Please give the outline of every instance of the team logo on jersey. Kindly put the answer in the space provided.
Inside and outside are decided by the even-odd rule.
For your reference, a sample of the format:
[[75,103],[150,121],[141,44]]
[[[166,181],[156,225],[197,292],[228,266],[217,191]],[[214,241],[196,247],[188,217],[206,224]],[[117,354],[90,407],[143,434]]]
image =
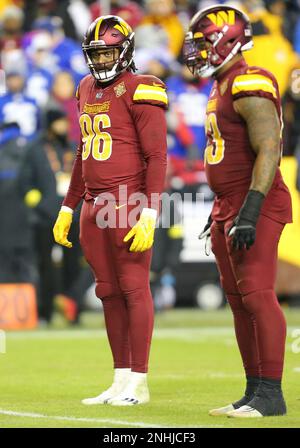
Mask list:
[[98,92],[96,95],[96,99],[98,99],[102,98],[103,94],[103,92]]
[[228,79],[225,80],[225,81],[221,83],[220,88],[220,94],[223,96],[226,91],[228,87]]
[[87,103],[84,105],[83,112],[90,114],[96,114],[104,112],[108,112],[110,107],[110,101],[108,101],[98,104],[87,104]]
[[119,83],[115,88],[114,86],[114,92],[115,90],[116,97],[120,97],[122,95],[126,92],[126,88],[124,82]]

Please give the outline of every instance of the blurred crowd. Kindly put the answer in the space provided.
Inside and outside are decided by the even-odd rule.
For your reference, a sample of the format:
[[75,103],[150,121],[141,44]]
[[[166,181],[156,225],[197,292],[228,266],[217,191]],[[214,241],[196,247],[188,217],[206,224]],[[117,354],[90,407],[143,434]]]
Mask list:
[[[116,0],[2,0],[0,4],[0,178],[0,283],[31,282],[37,286],[40,320],[51,322],[54,303],[62,310],[69,321],[78,322],[85,292],[93,282],[92,275],[83,258],[78,241],[78,210],[70,238],[73,243],[73,251],[53,245],[52,228],[62,200],[67,190],[79,135],[76,99],[74,94],[80,79],[88,73],[81,49],[82,38],[91,21],[100,15],[109,13],[119,15],[129,23],[135,31],[136,52],[135,59],[138,72],[156,75],[167,84],[170,106],[167,114],[169,159],[166,183],[166,191],[198,191],[205,183],[203,160],[205,145],[204,125],[206,104],[212,81],[195,79],[183,64],[181,51],[184,37],[190,19],[197,10],[219,2],[202,0],[150,0],[138,1]],[[252,21],[254,36],[254,49],[244,55],[248,63],[265,67],[274,73],[278,80],[283,101],[285,155],[298,157],[300,144],[300,0],[242,0],[227,2],[244,10]],[[157,307],[171,306],[175,299],[172,290],[175,281],[172,273],[179,259],[183,236],[177,221],[167,230],[161,229],[154,248],[152,272],[152,284]],[[212,193],[206,188],[206,200],[212,200]],[[165,284],[169,295],[164,299],[163,292]]]

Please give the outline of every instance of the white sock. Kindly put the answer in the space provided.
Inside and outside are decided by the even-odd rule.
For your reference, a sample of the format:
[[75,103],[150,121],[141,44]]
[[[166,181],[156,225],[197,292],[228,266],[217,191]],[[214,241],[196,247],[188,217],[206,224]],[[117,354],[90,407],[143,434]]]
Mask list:
[[143,382],[147,380],[147,373],[135,372],[132,371],[131,374],[130,381],[136,383],[138,383]]
[[126,381],[130,379],[131,375],[131,369],[129,368],[115,368],[114,371],[114,378],[113,382]]

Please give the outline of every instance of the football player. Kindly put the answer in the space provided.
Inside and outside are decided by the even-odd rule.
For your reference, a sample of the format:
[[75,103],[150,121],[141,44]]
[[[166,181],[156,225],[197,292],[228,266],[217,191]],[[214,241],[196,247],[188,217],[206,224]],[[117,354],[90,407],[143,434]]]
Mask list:
[[[160,200],[150,202],[152,197],[163,191],[166,166],[166,128],[165,111],[168,101],[164,82],[152,76],[134,74],[134,34],[128,23],[116,16],[101,16],[90,25],[84,38],[82,48],[90,73],[80,83],[77,93],[80,116],[81,138],[69,188],[54,228],[55,241],[68,247],[73,247],[67,238],[72,220],[73,211],[83,197],[80,227],[80,240],[85,256],[95,275],[96,295],[102,300],[106,326],[114,364],[114,377],[111,387],[95,397],[82,400],[85,405],[108,403],[118,406],[125,406],[149,402],[149,393],[147,383],[148,360],[153,326],[153,304],[149,284],[149,274],[152,244]],[[101,226],[98,217],[106,202],[99,198],[104,192],[115,198],[114,208],[118,225]],[[141,207],[139,218],[135,225],[119,225],[125,210],[128,218],[134,207],[128,199],[134,193],[138,195],[143,193],[149,202]],[[122,194],[124,185],[127,190],[127,196]]]
[[279,167],[282,149],[281,136],[282,125],[280,97],[276,80],[271,73],[259,67],[247,66],[242,53],[252,47],[252,32],[248,16],[232,6],[217,5],[199,11],[192,19],[185,41],[184,58],[191,71],[201,77],[213,77],[214,81],[207,106],[206,119],[207,146],[205,152],[205,166],[208,182],[215,195],[212,213],[200,237],[211,237],[212,249],[215,255],[223,288],[233,313],[236,336],[246,376],[246,388],[244,396],[228,405],[210,411],[210,415],[225,415],[244,418],[286,414],[286,406],[281,388],[286,330],[285,319],[274,291],[274,284],[276,273],[278,242],[285,224],[292,221],[290,194],[282,178]]

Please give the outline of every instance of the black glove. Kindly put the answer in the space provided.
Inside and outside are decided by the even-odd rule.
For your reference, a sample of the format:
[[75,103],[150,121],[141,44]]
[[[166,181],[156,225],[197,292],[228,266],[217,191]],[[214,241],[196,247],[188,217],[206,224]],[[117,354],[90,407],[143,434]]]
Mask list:
[[205,238],[205,253],[208,257],[210,255],[211,249],[211,233],[210,228],[213,221],[211,215],[208,218],[207,224],[205,226],[201,232],[198,237],[198,239],[201,239]]
[[249,190],[243,205],[240,210],[238,216],[234,220],[232,224],[227,233],[229,236],[233,236],[232,245],[235,250],[240,250],[246,248],[247,250],[254,244],[256,236],[256,226],[262,204],[265,197],[261,192],[253,190]]

